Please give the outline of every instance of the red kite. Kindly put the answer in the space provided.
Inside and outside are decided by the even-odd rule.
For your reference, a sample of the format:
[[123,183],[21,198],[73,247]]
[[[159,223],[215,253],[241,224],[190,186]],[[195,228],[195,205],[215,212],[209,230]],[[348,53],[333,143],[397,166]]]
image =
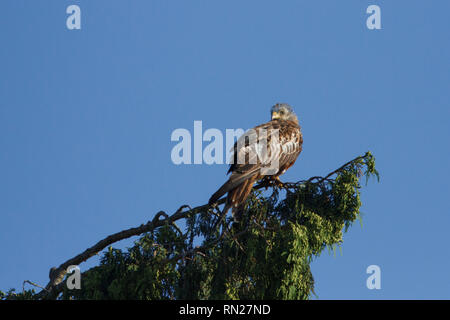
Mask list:
[[255,182],[264,178],[269,179],[275,183],[280,184],[279,176],[285,173],[287,169],[293,165],[302,150],[303,138],[297,117],[289,104],[276,104],[271,109],[271,121],[255,127],[247,132],[234,144],[233,153],[233,160],[228,171],[231,175],[226,183],[220,187],[218,191],[213,194],[209,200],[209,204],[214,204],[226,193],[228,193],[225,206],[223,211],[224,215],[231,207],[234,219],[238,221],[242,215],[246,200],[250,193]]

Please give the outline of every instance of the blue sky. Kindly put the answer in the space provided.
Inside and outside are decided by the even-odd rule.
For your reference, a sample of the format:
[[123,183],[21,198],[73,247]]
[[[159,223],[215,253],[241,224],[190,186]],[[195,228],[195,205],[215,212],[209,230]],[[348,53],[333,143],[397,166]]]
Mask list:
[[[448,22],[450,2],[442,0],[430,1],[260,1],[137,1],[48,1],[3,0],[0,5],[0,274],[0,289],[21,288],[25,279],[45,286],[49,269],[74,256],[109,234],[147,222],[159,211],[174,212],[181,204],[202,205],[225,180],[226,165],[173,165],[169,154],[175,143],[170,141],[172,130],[179,128],[193,129],[194,120],[202,120],[204,129],[249,128],[269,120],[269,108],[276,102],[288,102],[294,107],[303,129],[305,148],[296,163],[283,177],[283,181],[295,181],[327,173],[349,160],[370,150],[376,156],[381,182],[372,181],[362,191],[363,227],[356,222],[345,236],[341,254],[324,253],[312,263],[318,299],[450,299],[450,257],[448,248],[450,155],[448,140],[450,136],[450,26]],[[82,15],[82,30],[67,30],[65,9],[72,4],[80,5]],[[366,8],[372,4],[380,5],[382,30],[368,30]],[[381,267],[381,290],[368,290],[366,268],[373,263]],[[80,266],[82,272],[98,263],[97,257]],[[132,244],[133,239],[116,245],[121,249]]]

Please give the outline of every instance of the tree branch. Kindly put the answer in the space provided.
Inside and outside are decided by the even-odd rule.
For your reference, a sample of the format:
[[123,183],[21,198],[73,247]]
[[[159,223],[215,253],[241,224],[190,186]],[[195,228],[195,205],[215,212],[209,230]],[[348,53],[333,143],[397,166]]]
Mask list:
[[[163,211],[159,211],[152,220],[137,227],[124,230],[108,236],[83,252],[68,260],[63,263],[58,267],[51,268],[49,275],[50,281],[37,295],[37,299],[56,298],[63,289],[64,284],[62,281],[67,272],[67,268],[72,265],[78,265],[86,261],[91,257],[97,254],[110,245],[114,243],[131,237],[140,235],[144,233],[150,232],[161,226],[168,225],[176,226],[175,221],[189,217],[189,216],[203,212],[222,204],[226,201],[224,197],[213,204],[207,204],[193,208],[186,205],[181,206],[175,213],[170,216]],[[297,186],[301,183],[310,183],[314,180],[318,181],[314,183],[321,183],[329,179],[333,175],[338,173],[349,165],[356,161],[364,158],[366,156],[359,156],[343,165],[339,168],[331,172],[324,177],[315,176],[305,181],[300,181],[296,183],[285,183],[285,188],[293,188]],[[205,248],[201,247],[197,247],[183,254],[178,255],[168,260],[172,261],[184,258],[191,254],[196,253]],[[264,180],[252,189],[256,190],[274,185],[269,180]],[[190,210],[182,211],[187,208]]]
[[[172,216],[168,216],[165,212],[161,211],[156,214],[153,220],[134,228],[127,229],[111,235],[98,242],[93,246],[87,249],[80,254],[64,262],[57,268],[54,267],[50,269],[49,278],[51,279],[44,289],[39,294],[39,298],[45,298],[47,294],[56,295],[61,291],[62,286],[59,286],[67,272],[67,268],[72,265],[78,265],[87,260],[110,245],[114,243],[131,237],[140,235],[144,233],[152,231],[159,227],[172,224],[176,221],[188,217],[192,214],[195,214],[208,208],[210,206],[206,205],[200,206],[183,212],[183,208],[189,208],[189,206],[185,205],[179,208]],[[165,218],[161,220],[160,216],[164,216]]]

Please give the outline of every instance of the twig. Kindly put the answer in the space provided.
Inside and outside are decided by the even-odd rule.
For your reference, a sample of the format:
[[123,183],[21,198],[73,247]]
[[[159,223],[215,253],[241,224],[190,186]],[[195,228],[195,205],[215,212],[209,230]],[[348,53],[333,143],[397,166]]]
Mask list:
[[307,182],[311,182],[313,179],[317,179],[318,181],[318,183],[320,183],[326,180],[333,175],[339,172],[354,162],[358,160],[360,160],[364,158],[366,156],[359,156],[349,161],[337,169],[333,171],[324,177],[313,177],[307,180]]
[[47,289],[39,285],[28,280],[25,280],[23,283],[23,287],[22,285],[23,291],[22,291],[24,294],[25,290],[25,284],[27,283],[39,288],[43,290],[46,290],[47,292]]

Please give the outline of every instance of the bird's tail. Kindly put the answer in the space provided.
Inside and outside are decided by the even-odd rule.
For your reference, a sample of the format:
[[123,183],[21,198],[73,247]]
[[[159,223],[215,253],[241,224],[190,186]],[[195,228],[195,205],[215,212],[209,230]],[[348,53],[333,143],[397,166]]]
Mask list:
[[227,211],[231,206],[232,212],[233,217],[236,222],[240,221],[245,208],[245,204],[248,197],[251,192],[253,186],[256,181],[256,176],[252,176],[252,177],[246,180],[237,187],[230,191],[229,191],[227,199],[226,207]]
[[[210,204],[210,205],[215,203],[224,195],[244,183],[247,179],[251,179],[252,176],[255,176],[255,171],[251,171],[244,174],[234,175],[234,173],[230,176],[229,180],[222,185],[210,198],[208,203]],[[254,183],[254,178],[253,181]]]
[[231,207],[232,209],[232,213],[235,221],[239,221],[242,216],[245,206],[245,202],[251,191],[253,186],[257,179],[256,171],[252,171],[244,174],[234,175],[230,176],[230,179],[223,185],[213,194],[209,200],[209,205],[216,203],[224,194],[228,193],[228,194],[224,209],[222,210],[222,214],[226,214]]

